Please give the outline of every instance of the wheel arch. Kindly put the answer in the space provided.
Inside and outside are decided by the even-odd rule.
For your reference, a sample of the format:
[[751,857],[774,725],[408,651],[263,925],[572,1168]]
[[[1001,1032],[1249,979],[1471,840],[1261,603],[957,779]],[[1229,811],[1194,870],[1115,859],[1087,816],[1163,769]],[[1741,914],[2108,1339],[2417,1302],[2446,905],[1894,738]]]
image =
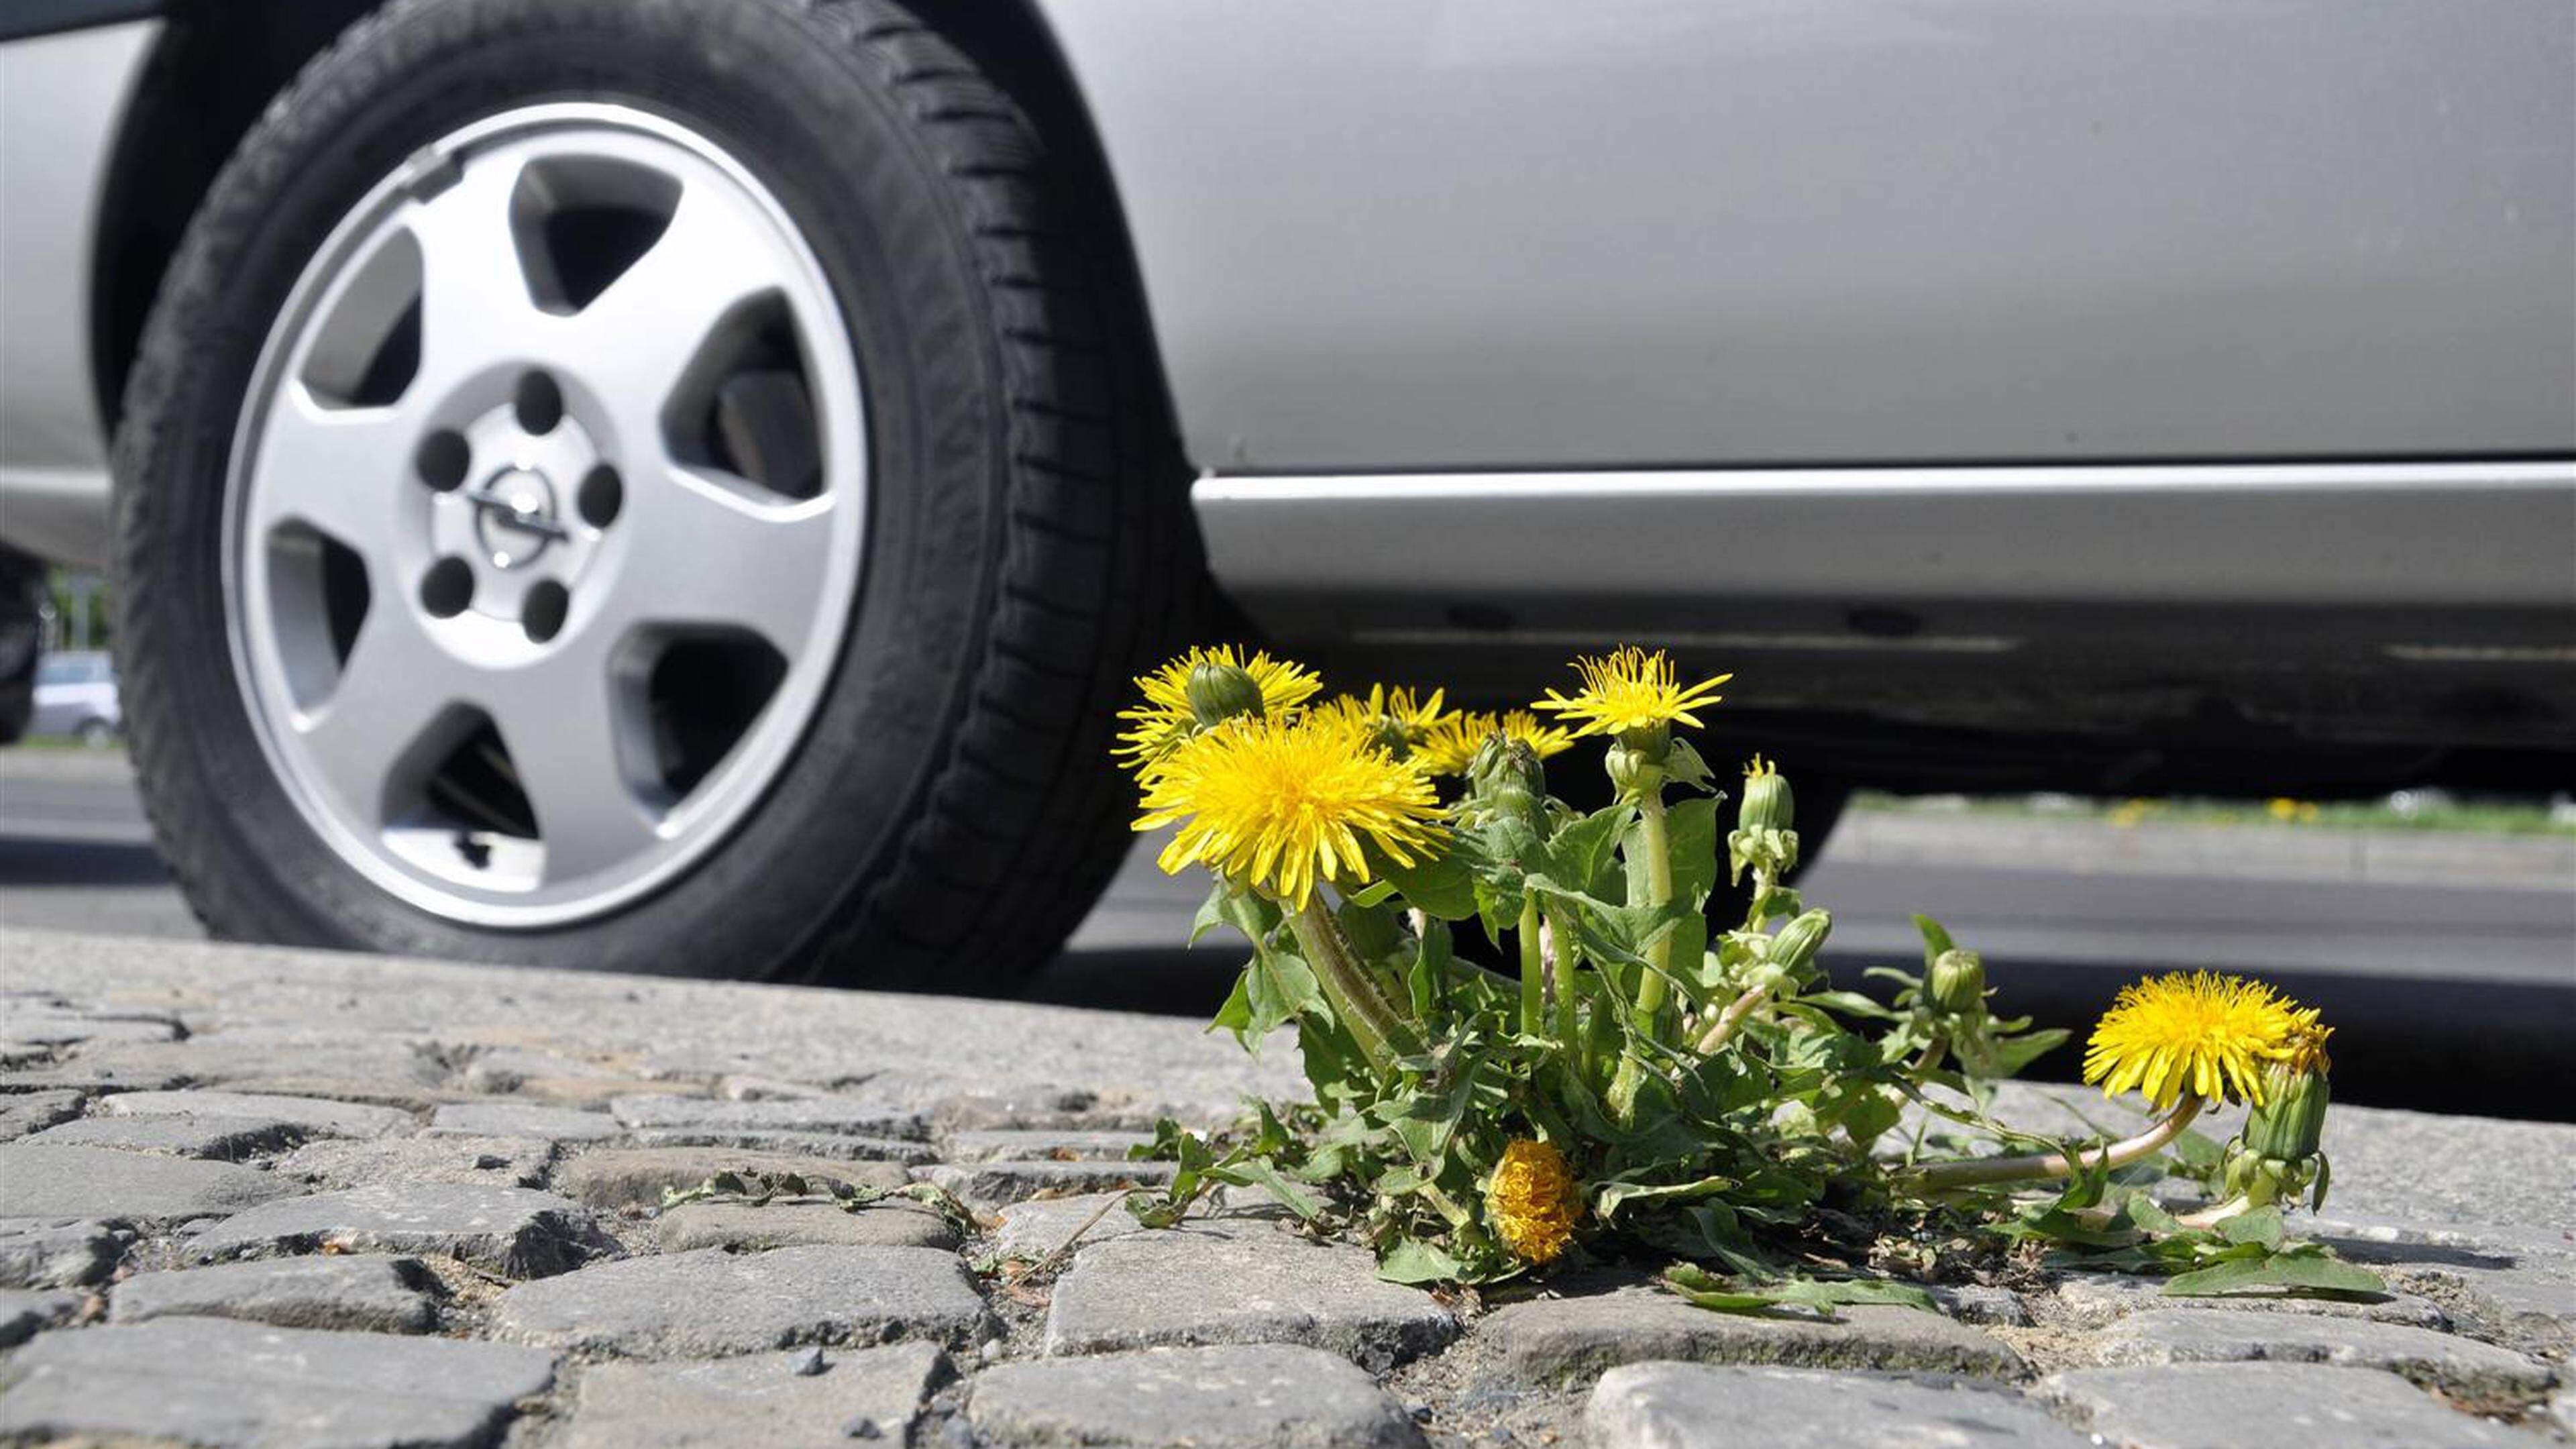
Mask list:
[[[190,221],[240,141],[304,67],[361,17],[385,5],[382,0],[173,0],[116,139],[102,189],[91,277],[91,371],[104,433],[112,437],[120,421],[126,383],[139,351],[144,325]],[[1055,152],[1071,189],[1084,203],[1095,249],[1113,271],[1145,355],[1152,403],[1172,451],[1181,449],[1172,395],[1158,352],[1136,254],[1106,157],[1070,69],[1031,0],[974,5],[912,2],[923,18],[1004,86]]]

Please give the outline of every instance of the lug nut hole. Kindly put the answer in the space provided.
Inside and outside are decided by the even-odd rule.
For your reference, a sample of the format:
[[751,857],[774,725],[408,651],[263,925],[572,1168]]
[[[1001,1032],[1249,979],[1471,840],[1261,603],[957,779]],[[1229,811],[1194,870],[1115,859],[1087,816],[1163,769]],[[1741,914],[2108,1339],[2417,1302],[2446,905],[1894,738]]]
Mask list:
[[560,631],[569,612],[569,593],[563,584],[553,580],[541,580],[532,585],[525,596],[522,608],[522,624],[527,635],[533,642],[546,643]]
[[604,529],[617,517],[622,507],[622,481],[616,470],[608,464],[602,463],[592,468],[579,485],[576,501],[579,514],[591,527]]
[[461,557],[447,556],[433,564],[422,579],[420,597],[424,609],[435,617],[450,618],[462,613],[472,602],[475,580],[471,566]]
[[453,430],[441,430],[428,435],[419,445],[415,461],[416,470],[422,482],[436,492],[452,491],[462,483],[470,467],[470,448],[463,436]]
[[514,409],[521,428],[531,435],[543,435],[552,431],[563,416],[563,400],[559,387],[547,373],[531,370],[520,377],[514,399]]

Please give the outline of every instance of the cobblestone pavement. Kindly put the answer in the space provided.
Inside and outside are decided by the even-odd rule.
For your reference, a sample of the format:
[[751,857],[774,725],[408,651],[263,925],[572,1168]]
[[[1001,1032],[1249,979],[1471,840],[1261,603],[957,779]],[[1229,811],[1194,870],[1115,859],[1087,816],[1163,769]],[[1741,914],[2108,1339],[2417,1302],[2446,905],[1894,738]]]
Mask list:
[[[2094,1277],[1945,1287],[1942,1313],[1862,1306],[1831,1322],[1716,1316],[1600,1269],[1480,1303],[1379,1282],[1362,1251],[1308,1241],[1254,1208],[1149,1234],[1114,1214],[1052,1275],[1013,1271],[1063,1244],[1117,1185],[1156,1170],[1118,1158],[1158,1113],[1218,1122],[1245,1092],[1295,1092],[1291,1052],[1253,1060],[1182,1022],[1007,1004],[534,972],[12,931],[0,957],[0,1439],[255,1446],[1093,1445],[2166,1446],[2259,1449],[2542,1444],[2576,1439],[2576,1128],[2339,1109],[2332,1133],[2339,1201],[2312,1230],[2387,1272],[2393,1292],[2378,1303],[2163,1299],[2150,1284]],[[872,1206],[696,1204],[658,1214],[661,1195],[727,1166],[796,1171],[866,1187],[938,1182],[977,1210],[964,1226],[909,1200]]]

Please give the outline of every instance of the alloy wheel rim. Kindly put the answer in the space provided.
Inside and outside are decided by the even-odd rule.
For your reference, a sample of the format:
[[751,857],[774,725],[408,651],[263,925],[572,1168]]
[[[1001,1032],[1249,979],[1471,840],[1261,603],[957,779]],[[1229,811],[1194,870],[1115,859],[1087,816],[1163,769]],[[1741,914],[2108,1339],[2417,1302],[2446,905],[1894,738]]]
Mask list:
[[337,857],[400,900],[445,919],[496,929],[558,928],[620,909],[679,876],[742,823],[791,759],[827,688],[856,593],[867,512],[863,390],[839,302],[788,212],[756,176],[698,131],[630,106],[570,103],[525,107],[477,122],[418,152],[349,212],[296,282],[255,367],[227,478],[222,580],[233,663],[263,752],[300,813]]

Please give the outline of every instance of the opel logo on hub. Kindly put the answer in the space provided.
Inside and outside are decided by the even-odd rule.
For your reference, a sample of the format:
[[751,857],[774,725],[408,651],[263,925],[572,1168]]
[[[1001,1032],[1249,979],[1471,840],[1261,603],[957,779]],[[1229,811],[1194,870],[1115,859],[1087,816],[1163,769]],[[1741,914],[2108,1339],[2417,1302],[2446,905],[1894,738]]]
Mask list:
[[532,468],[506,468],[464,495],[476,511],[476,535],[481,548],[495,568],[514,569],[535,560],[550,544],[569,538],[568,532],[558,520],[556,498],[548,478]]

